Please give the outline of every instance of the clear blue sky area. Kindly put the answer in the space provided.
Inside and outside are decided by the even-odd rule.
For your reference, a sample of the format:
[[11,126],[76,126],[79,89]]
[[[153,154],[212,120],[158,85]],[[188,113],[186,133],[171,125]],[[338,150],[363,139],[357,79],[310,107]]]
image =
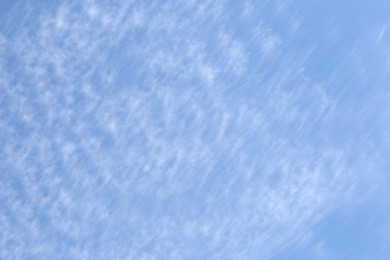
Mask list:
[[390,1],[307,1],[282,0],[268,1],[189,0],[175,1],[63,1],[0,1],[0,259],[278,259],[390,260],[390,101]]

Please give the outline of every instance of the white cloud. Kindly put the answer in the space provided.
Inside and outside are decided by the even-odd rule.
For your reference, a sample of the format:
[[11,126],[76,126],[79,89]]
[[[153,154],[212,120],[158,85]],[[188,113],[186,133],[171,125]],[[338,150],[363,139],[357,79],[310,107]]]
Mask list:
[[[17,92],[4,91],[1,98],[8,99],[7,112],[13,118],[5,118],[0,127],[7,137],[1,150],[4,160],[0,168],[7,170],[11,183],[2,196],[8,198],[6,210],[0,211],[1,226],[6,227],[0,244],[2,257],[12,257],[14,252],[30,256],[30,248],[44,247],[38,252],[48,258],[56,256],[90,258],[184,258],[194,256],[268,256],[306,230],[333,207],[352,180],[346,166],[343,149],[305,141],[306,137],[316,131],[309,120],[323,120],[322,115],[332,109],[332,102],[322,87],[305,82],[301,71],[284,62],[277,74],[263,70],[271,79],[265,82],[256,81],[257,77],[247,72],[252,64],[251,53],[260,51],[267,56],[282,55],[280,37],[268,26],[257,27],[260,46],[252,51],[232,33],[222,30],[224,21],[218,18],[224,11],[224,5],[205,1],[200,7],[179,3],[147,6],[133,3],[111,7],[87,3],[78,8],[70,4],[63,5],[56,14],[48,13],[39,21],[40,27],[23,29],[19,35],[11,39],[13,54],[17,56],[22,78],[18,77],[13,69],[2,67],[1,72],[21,86]],[[258,90],[263,96],[239,93],[247,87]],[[210,36],[201,31],[202,27],[195,26],[209,20]],[[232,100],[229,91],[232,87],[238,89]],[[306,130],[294,141],[294,136],[301,128]],[[285,85],[299,83],[293,90],[288,90]],[[195,15],[182,15],[193,8]],[[15,251],[10,241],[15,241],[19,251]],[[12,82],[2,88],[14,88]],[[28,34],[27,30],[35,30],[35,35]],[[222,77],[230,75],[231,83]],[[65,245],[73,245],[69,252]],[[13,224],[14,219],[24,224]]]

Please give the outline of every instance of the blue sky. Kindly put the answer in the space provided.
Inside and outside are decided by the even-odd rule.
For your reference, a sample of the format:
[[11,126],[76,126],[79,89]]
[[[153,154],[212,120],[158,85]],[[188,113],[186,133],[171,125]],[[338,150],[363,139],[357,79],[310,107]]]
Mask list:
[[91,1],[1,1],[0,9],[0,259],[368,259],[388,259],[390,255],[390,204],[389,199],[390,117],[390,64],[389,3],[385,1],[295,1],[291,0],[263,1]]

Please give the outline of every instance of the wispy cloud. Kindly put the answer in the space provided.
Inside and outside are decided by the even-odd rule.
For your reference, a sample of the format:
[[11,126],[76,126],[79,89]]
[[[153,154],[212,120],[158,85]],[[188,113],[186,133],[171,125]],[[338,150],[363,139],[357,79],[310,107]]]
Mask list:
[[[255,12],[245,11],[245,19],[250,19],[248,42],[237,36],[238,32],[226,26],[228,5],[224,1],[195,3],[180,2],[159,4],[131,3],[102,4],[89,1],[81,4],[65,3],[49,11],[38,8],[30,15],[38,19],[37,26],[17,27],[15,35],[1,37],[0,46],[9,52],[8,56],[1,52],[2,64],[0,72],[2,106],[1,110],[1,196],[0,224],[3,231],[0,240],[0,256],[5,258],[32,257],[161,259],[212,258],[267,258],[287,244],[297,242],[307,236],[312,225],[342,201],[345,193],[351,192],[355,181],[350,168],[346,147],[327,143],[328,127],[334,117],[334,102],[322,85],[311,81],[296,61],[292,63],[281,36],[265,20],[258,24]],[[276,13],[288,8],[289,1],[279,2]]]

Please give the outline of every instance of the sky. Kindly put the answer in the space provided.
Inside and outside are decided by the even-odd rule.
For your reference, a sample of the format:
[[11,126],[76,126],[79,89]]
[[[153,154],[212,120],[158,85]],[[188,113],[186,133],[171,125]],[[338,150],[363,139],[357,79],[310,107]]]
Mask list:
[[390,2],[382,0],[364,1],[231,0],[125,1],[92,0],[72,1],[2,0],[0,4],[0,259],[301,259],[390,259],[390,249],[390,102]]

